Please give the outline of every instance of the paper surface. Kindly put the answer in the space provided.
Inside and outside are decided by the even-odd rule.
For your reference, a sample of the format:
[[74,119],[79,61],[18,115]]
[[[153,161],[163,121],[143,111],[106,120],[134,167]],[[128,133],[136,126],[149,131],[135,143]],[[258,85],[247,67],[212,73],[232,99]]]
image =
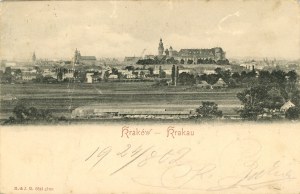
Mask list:
[[[71,119],[71,111],[81,107],[88,106],[94,108],[99,101],[106,103],[106,109],[139,106],[138,112],[157,109],[174,108],[173,113],[179,108],[198,108],[201,103],[200,98],[204,101],[216,99],[222,109],[229,111],[228,118],[237,113],[232,109],[240,107],[240,101],[231,94],[227,98],[222,90],[212,93],[208,90],[202,89],[198,92],[187,90],[183,94],[185,101],[173,95],[182,93],[172,89],[154,92],[156,96],[149,95],[154,89],[147,91],[147,95],[135,98],[139,93],[139,85],[132,93],[126,84],[123,89],[121,84],[116,90],[109,85],[70,84],[66,83],[58,90],[53,82],[45,87],[40,83],[32,86],[6,83],[5,87],[6,91],[14,90],[7,96],[5,104],[8,111],[1,112],[0,117],[8,119],[12,114],[14,100],[25,98],[29,104],[39,106],[45,109],[55,109],[63,124],[43,125],[18,124],[9,126],[0,126],[0,194],[7,194],[87,194],[110,193],[184,193],[217,194],[221,193],[240,194],[300,194],[300,122],[278,121],[257,123],[231,120],[222,122],[203,122],[190,120],[186,123],[173,120],[154,120],[150,122],[113,122],[91,119],[92,123],[88,124],[88,114],[68,126],[64,119]],[[80,49],[83,55],[90,56],[120,58],[126,56],[156,55],[159,38],[163,37],[165,48],[179,49],[224,47],[228,58],[249,59],[254,56],[264,61],[274,61],[285,58],[298,59],[300,50],[299,43],[299,1],[264,1],[265,5],[259,1],[129,1],[125,2],[69,1],[21,1],[0,3],[0,59],[9,59],[8,63],[15,65],[18,60],[28,63],[38,64],[50,60],[56,62],[60,60],[74,61],[73,54],[76,48]],[[99,107],[96,111],[90,111],[92,115],[98,111],[99,116],[103,108]],[[155,98],[160,98],[160,102],[155,102]],[[168,70],[171,76],[171,65]],[[142,89],[147,90],[149,85]],[[88,91],[89,86],[93,92]]]
[[107,126],[103,125],[81,126],[63,126],[49,127],[41,126],[37,127],[27,126],[9,127],[1,128],[1,193],[8,193],[299,193],[300,160],[299,123],[286,123],[284,124],[249,124],[181,125],[119,125]]

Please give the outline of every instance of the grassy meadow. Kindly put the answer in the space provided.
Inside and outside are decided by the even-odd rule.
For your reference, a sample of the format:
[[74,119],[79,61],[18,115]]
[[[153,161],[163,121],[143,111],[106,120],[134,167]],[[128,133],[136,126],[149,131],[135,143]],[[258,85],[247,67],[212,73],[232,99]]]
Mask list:
[[[229,115],[236,114],[235,110],[241,105],[236,96],[237,92],[241,91],[241,89],[207,89],[185,86],[163,86],[155,87],[153,82],[104,82],[96,84],[76,83],[41,84],[30,83],[22,84],[0,84],[1,97],[0,106],[0,120],[5,119],[12,115],[12,111],[17,103],[21,103],[27,107],[35,107],[39,109],[48,109],[52,111],[54,115],[70,118],[72,110],[81,106],[94,106],[106,108],[154,108],[165,107],[173,110],[188,109],[194,109],[200,106],[202,101],[212,101],[218,104],[220,110],[222,110],[224,115]],[[16,100],[8,100],[4,98],[8,96],[16,97]]]

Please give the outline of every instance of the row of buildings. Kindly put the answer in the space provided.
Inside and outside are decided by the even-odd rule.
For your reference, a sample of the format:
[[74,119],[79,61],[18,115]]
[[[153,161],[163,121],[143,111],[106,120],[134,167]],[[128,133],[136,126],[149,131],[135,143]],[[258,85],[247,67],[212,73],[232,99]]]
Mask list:
[[119,119],[117,118],[151,119],[186,119],[194,115],[195,115],[195,111],[191,109],[177,110],[172,110],[164,108],[150,108],[145,109],[139,108],[111,108],[109,109],[101,107],[89,106],[82,106],[84,107],[79,107],[73,110],[72,113],[71,117],[74,119],[96,119],[103,118],[105,119],[110,118]]
[[173,59],[181,62],[181,64],[200,64],[202,60],[203,61],[207,60],[212,61],[221,61],[226,60],[226,54],[224,50],[220,47],[216,47],[208,49],[192,49],[192,48],[176,50],[171,46],[169,48],[165,48],[162,39],[160,39],[158,47],[158,51],[157,55],[146,55],[143,57],[125,57],[124,62],[130,62],[134,63],[141,59],[152,59],[157,58],[159,59],[164,58],[168,59],[173,58]]
[[167,57],[172,57],[177,60],[183,60],[187,62],[189,60],[193,60],[195,64],[198,59],[211,59],[216,61],[219,60],[224,60],[226,59],[225,54],[226,54],[221,47],[217,47],[208,49],[190,49],[192,48],[186,49],[181,49],[178,51],[172,48],[172,46],[169,47],[169,49],[165,49],[161,38],[159,43],[158,50],[158,56],[160,57],[165,55]]
[[[124,118],[133,119],[187,119],[197,117],[196,109],[189,108],[185,108],[178,110],[174,110],[167,108],[162,107],[158,108],[159,107],[150,108],[144,109],[146,108],[139,107],[139,105],[134,105],[131,107],[107,108],[99,106],[84,106],[78,107],[72,111],[71,118],[73,119],[120,119]],[[271,113],[268,109],[265,113],[258,115],[258,118],[261,119],[271,117],[276,115],[283,118],[285,117],[285,112],[289,109],[296,106],[290,101],[285,102],[279,110],[272,110]]]

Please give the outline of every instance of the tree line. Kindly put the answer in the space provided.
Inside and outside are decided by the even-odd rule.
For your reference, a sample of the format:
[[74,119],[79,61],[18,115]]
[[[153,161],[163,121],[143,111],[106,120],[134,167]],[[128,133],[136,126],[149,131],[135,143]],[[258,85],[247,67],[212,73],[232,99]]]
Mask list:
[[295,106],[288,109],[285,113],[285,117],[291,119],[298,119],[300,114],[300,92],[297,86],[298,74],[294,71],[285,72],[281,70],[273,70],[272,72],[266,71],[260,71],[258,75],[253,79],[251,80],[251,84],[246,89],[236,95],[241,102],[244,108],[238,111],[242,119],[257,120],[259,117],[280,118],[280,108],[287,102],[289,101]]
[[230,64],[228,59],[219,60],[215,60],[211,58],[200,58],[195,61],[190,59],[189,59],[185,61],[184,59],[178,60],[173,57],[168,58],[167,56],[163,56],[162,59],[156,56],[152,59],[153,58],[145,59],[139,59],[136,63],[136,64],[143,65],[163,64],[186,64],[184,63],[191,64],[213,64],[224,65],[228,65]]

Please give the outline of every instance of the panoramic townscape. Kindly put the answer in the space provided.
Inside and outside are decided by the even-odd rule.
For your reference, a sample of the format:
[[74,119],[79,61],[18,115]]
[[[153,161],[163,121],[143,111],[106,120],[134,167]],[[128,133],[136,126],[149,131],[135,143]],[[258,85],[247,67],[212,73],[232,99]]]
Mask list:
[[128,193],[157,194],[243,194],[300,194],[300,126],[300,0],[128,0],[115,1],[95,0],[0,0],[0,194],[94,194],[103,193],[124,194]]
[[300,71],[300,45],[299,5],[293,1],[270,1],[261,6],[259,1],[116,1],[38,1],[15,1],[0,4],[1,17],[0,24],[0,120],[1,124],[45,124],[125,122],[178,122],[199,123],[203,122],[286,121],[299,119],[300,107],[299,75]]
[[143,49],[140,56],[126,56],[123,61],[113,58],[98,58],[81,53],[79,48],[75,48],[69,60],[52,60],[39,58],[37,52],[33,52],[31,61],[14,61],[2,60],[0,73],[1,79],[1,119],[4,124],[42,122],[61,122],[103,120],[113,121],[118,120],[181,120],[190,121],[213,120],[269,120],[298,119],[300,112],[299,72],[300,60],[291,61],[265,58],[261,59],[228,59],[226,55],[226,49],[221,47],[193,49],[188,48],[165,48],[163,39],[159,39],[156,54],[146,56]]

